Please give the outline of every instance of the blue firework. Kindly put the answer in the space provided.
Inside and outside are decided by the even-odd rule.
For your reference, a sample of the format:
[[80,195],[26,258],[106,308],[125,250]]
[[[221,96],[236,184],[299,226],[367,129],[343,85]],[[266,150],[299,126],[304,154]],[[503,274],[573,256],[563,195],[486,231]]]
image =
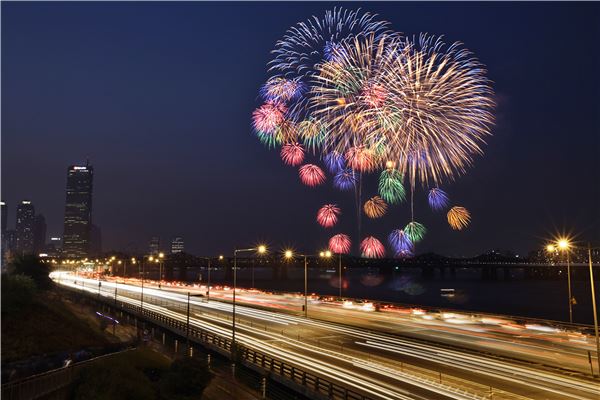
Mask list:
[[357,180],[356,174],[353,170],[348,168],[349,169],[343,169],[336,173],[333,180],[334,187],[335,187],[341,190],[350,190],[354,188],[356,184]]
[[445,192],[438,188],[432,188],[429,192],[428,196],[428,200],[430,207],[434,210],[438,211],[447,208],[449,201],[448,195]]

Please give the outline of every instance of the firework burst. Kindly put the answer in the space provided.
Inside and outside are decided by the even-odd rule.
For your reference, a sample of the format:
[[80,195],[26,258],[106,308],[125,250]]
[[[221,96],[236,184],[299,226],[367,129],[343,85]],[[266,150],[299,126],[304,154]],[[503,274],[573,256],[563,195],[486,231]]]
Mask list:
[[333,174],[334,174],[344,169],[345,167],[344,157],[340,154],[335,151],[333,151],[323,156],[323,160],[328,170]]
[[412,242],[406,233],[400,229],[392,231],[388,237],[388,241],[393,250],[396,257],[404,257],[412,255],[414,246]]
[[354,189],[357,183],[357,178],[355,172],[350,169],[344,169],[335,174],[333,181],[334,187],[340,190],[344,191]]
[[285,119],[285,114],[287,110],[286,106],[284,104],[274,101],[267,101],[267,102],[255,110],[252,115],[254,127],[256,131],[263,132],[269,134],[275,133],[276,129],[282,124]]
[[466,208],[458,206],[454,206],[449,210],[447,214],[447,218],[448,222],[452,229],[457,230],[461,230],[467,227],[470,222],[471,218],[470,212]]
[[388,206],[386,202],[382,198],[378,196],[374,196],[365,202],[364,207],[364,211],[367,216],[374,219],[382,217],[387,211]]
[[268,101],[276,101],[287,102],[299,98],[305,90],[305,86],[298,78],[290,80],[280,77],[273,77],[266,82],[262,87],[260,91],[263,98]]
[[351,249],[351,241],[349,236],[345,234],[337,234],[330,238],[329,243],[329,248],[333,253],[340,254],[348,254]]
[[336,224],[338,220],[338,216],[341,212],[336,204],[326,204],[319,209],[317,215],[317,222],[322,226],[326,228],[332,227]]
[[304,184],[310,187],[314,187],[324,183],[326,178],[324,173],[321,168],[313,164],[305,164],[299,168],[299,176],[303,184]]
[[349,148],[345,155],[346,160],[349,166],[353,169],[357,171],[364,172],[368,172],[373,170],[376,166],[375,161],[375,156],[373,151],[363,146],[354,146]]
[[371,258],[382,258],[385,254],[385,248],[381,242],[377,238],[370,236],[364,239],[361,243],[360,246],[362,257]]
[[392,204],[398,203],[404,200],[406,195],[404,187],[402,183],[402,176],[398,170],[388,168],[382,172],[379,178],[379,183],[378,187],[379,193],[384,200],[389,203]]
[[284,163],[291,166],[295,166],[299,165],[303,162],[305,153],[303,146],[298,143],[283,144],[280,155]]
[[428,201],[430,206],[433,210],[438,211],[442,210],[448,206],[449,199],[446,193],[442,190],[438,188],[432,188],[429,192],[428,197]]
[[413,244],[418,242],[422,240],[425,235],[426,231],[425,226],[417,222],[411,221],[413,222],[408,223],[404,229],[404,232]]

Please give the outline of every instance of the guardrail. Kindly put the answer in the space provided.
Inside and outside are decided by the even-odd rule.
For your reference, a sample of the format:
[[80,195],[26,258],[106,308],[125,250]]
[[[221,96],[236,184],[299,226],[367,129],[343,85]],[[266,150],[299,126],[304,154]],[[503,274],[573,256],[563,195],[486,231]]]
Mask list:
[[100,356],[87,360],[76,363],[67,367],[64,367],[28,377],[18,381],[6,383],[1,386],[1,396],[2,400],[33,400],[43,398],[66,388],[71,384],[79,372],[84,368],[100,360],[112,357],[135,349],[127,349],[125,350]]
[[[296,385],[308,390],[310,398],[322,398],[346,400],[372,400],[369,397],[270,356],[261,352],[247,347],[241,346],[237,342],[237,357],[246,365],[260,369],[262,373],[275,375],[284,380],[288,387]],[[231,338],[192,325],[188,325],[186,321],[179,320],[134,304],[123,302],[111,297],[112,293],[104,291],[96,293],[79,291],[75,289],[70,289],[77,293],[129,313],[170,331],[182,337],[188,337],[191,342],[199,343],[226,356],[230,356],[232,343]],[[482,399],[526,399],[525,397],[448,375],[403,363],[398,371],[392,371],[399,376],[440,389],[447,393],[458,394],[461,398]],[[167,306],[178,309],[184,312],[185,305],[175,305],[159,297],[145,295],[144,299],[147,304]],[[128,292],[128,296],[139,297],[139,293],[121,289],[121,293]],[[391,371],[391,367],[384,367],[386,363],[372,365]],[[347,348],[343,353],[347,357],[354,357]],[[243,319],[236,319],[240,324],[244,324]],[[468,388],[466,391],[457,387]],[[328,348],[322,351],[329,352]]]

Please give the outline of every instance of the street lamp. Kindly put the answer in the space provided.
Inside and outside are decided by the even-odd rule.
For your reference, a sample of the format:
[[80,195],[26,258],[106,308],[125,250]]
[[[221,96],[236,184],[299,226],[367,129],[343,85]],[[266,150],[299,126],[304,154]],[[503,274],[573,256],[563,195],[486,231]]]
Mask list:
[[165,253],[161,252],[158,255],[158,259],[155,260],[159,263],[159,289],[161,289],[162,275],[162,270],[164,254]]
[[[209,302],[210,296],[210,280],[211,262],[212,258],[208,257],[199,257],[208,261],[207,270],[207,293],[206,291],[207,302]],[[219,255],[218,260],[221,261],[224,259],[224,255]]]
[[573,312],[572,307],[575,302],[575,299],[572,295],[571,275],[570,270],[570,252],[571,244],[568,239],[564,238],[559,238],[556,245],[550,244],[546,246],[546,250],[551,253],[557,249],[562,252],[566,252],[567,268],[568,293],[569,315],[569,319],[570,323],[573,323]]
[[[307,264],[308,266],[307,259],[308,255],[302,254],[297,255],[304,258],[304,306],[303,306],[305,318],[308,318],[308,300],[307,279],[308,275],[307,270]],[[292,250],[286,250],[284,253],[284,257],[287,259],[293,259],[294,255]],[[319,254],[320,257],[331,257],[331,251],[321,251]]]
[[237,254],[243,252],[257,252],[260,254],[264,254],[266,251],[266,246],[262,245],[255,248],[241,249],[234,249],[233,284],[233,305],[232,314],[233,318],[232,327],[232,333],[231,356],[235,364],[235,350],[236,344],[235,340],[236,326],[236,300],[237,278]]

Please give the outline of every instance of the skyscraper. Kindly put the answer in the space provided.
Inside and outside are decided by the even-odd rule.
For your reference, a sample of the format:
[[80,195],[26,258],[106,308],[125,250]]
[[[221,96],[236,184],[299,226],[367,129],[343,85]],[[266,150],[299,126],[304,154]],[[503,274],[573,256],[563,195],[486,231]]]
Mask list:
[[38,255],[39,254],[45,251],[46,243],[46,235],[47,227],[46,223],[45,218],[42,214],[37,214],[34,219],[33,238],[33,248],[34,254]]
[[149,254],[152,255],[157,255],[160,251],[160,238],[158,237],[152,237],[149,244]]
[[24,200],[17,206],[16,217],[16,251],[19,255],[33,253],[34,249],[34,233],[35,211],[33,204],[28,200]]
[[1,213],[1,231],[2,235],[4,235],[6,231],[7,227],[7,220],[8,216],[7,207],[4,201],[0,201]]
[[69,166],[67,172],[66,201],[64,223],[63,246],[63,253],[65,257],[78,258],[86,257],[89,252],[91,223],[92,221],[92,199],[93,167],[87,163],[85,166]]
[[171,246],[171,253],[173,254],[180,253],[184,252],[184,241],[182,237],[176,237],[172,239]]

